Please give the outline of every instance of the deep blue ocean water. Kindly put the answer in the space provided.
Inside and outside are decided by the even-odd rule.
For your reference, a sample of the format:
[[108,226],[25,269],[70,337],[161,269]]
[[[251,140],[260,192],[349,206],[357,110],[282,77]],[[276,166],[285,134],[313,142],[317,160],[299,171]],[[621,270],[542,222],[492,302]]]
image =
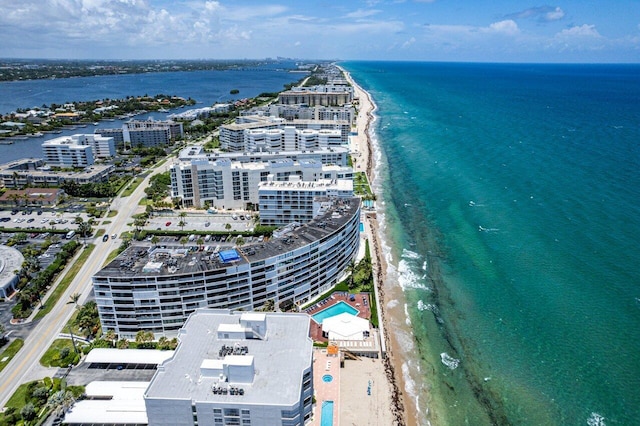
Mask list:
[[440,424],[623,425],[640,423],[640,137],[640,65],[533,65],[367,62],[350,62],[342,64],[378,104],[375,136],[381,149],[376,181],[392,272],[386,286],[400,288],[407,318],[397,319],[391,329],[403,346],[406,360],[402,373],[407,379],[405,397],[417,402],[419,422]]
[[[61,104],[68,102],[104,99],[121,99],[128,96],[155,95],[160,94],[190,97],[199,103],[193,108],[209,106],[217,102],[225,102],[242,98],[254,97],[264,92],[280,92],[284,85],[302,79],[307,74],[291,73],[287,71],[295,68],[295,63],[284,61],[253,68],[218,71],[170,72],[139,74],[113,75],[58,79],[0,82],[0,114],[6,114],[21,108],[26,109],[54,103]],[[65,131],[61,134],[49,134],[39,138],[32,138],[9,145],[0,145],[0,163],[24,157],[41,157],[41,145],[43,141],[60,136],[86,132],[93,133],[94,129],[91,125],[89,127]],[[121,127],[122,121],[114,122],[102,121],[97,127],[104,128]],[[156,112],[136,117],[136,119],[145,119],[151,116],[155,119],[162,119],[168,114]],[[232,89],[240,90],[236,96],[229,93]]]

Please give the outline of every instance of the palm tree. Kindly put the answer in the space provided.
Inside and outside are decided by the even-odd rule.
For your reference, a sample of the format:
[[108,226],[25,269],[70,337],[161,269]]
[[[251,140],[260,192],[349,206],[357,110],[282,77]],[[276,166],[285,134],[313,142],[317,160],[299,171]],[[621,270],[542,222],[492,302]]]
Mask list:
[[351,259],[348,264],[345,271],[349,275],[349,279],[348,288],[353,290],[354,286],[354,275],[356,268],[355,260]]
[[104,336],[106,340],[110,342],[113,347],[114,345],[115,340],[116,342],[117,336],[114,330],[112,329],[108,329],[110,330],[107,330]]
[[197,243],[199,247],[200,249],[204,243],[204,239],[201,237],[199,237],[196,242],[197,242]]
[[181,245],[182,243],[183,249],[185,245],[188,241],[187,237],[182,237],[180,240]]
[[184,220],[184,219],[187,215],[187,213],[183,211],[182,213],[181,211],[179,215],[181,219],[178,225],[182,228],[180,229],[183,230],[186,223]]
[[74,294],[70,295],[70,301],[66,303],[69,304],[75,304],[76,309],[80,309],[79,308],[78,302],[81,296],[79,293],[72,293]]
[[152,244],[155,246],[157,246],[157,245],[160,240],[158,236],[154,235],[151,239]]

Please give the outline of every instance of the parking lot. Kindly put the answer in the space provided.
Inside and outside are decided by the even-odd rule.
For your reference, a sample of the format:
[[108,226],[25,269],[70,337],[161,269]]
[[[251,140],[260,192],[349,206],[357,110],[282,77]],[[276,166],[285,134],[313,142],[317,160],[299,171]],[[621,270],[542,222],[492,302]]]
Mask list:
[[[235,231],[241,232],[248,231],[252,231],[255,223],[250,214],[248,213],[199,214],[192,214],[182,218],[176,214],[165,216],[155,216],[150,219],[145,229],[149,231],[158,230],[169,230],[178,231],[184,228],[178,225],[182,219],[185,223],[184,230],[208,231],[216,232]],[[228,230],[227,223],[230,227]]]
[[34,209],[25,209],[12,213],[17,210],[0,210],[0,227],[9,228],[19,228],[27,230],[32,229],[52,228],[55,229],[74,229],[78,226],[74,222],[76,217],[79,216],[85,221],[89,220],[89,216],[85,213],[47,211]]

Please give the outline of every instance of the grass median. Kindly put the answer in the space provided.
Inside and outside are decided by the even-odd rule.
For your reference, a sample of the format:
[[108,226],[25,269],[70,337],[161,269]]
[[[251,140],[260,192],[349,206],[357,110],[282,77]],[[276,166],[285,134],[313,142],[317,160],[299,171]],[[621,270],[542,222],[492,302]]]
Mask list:
[[80,255],[74,263],[68,270],[64,277],[52,292],[43,308],[38,312],[34,318],[34,320],[41,319],[51,311],[62,295],[66,290],[88,258],[94,249],[96,245],[90,244],[83,250]]
[[24,345],[24,341],[21,339],[16,339],[12,341],[2,353],[0,353],[0,371],[2,371],[11,360],[22,347]]
[[127,197],[131,195],[144,179],[143,177],[135,177],[131,183],[127,186],[121,194],[121,197]]

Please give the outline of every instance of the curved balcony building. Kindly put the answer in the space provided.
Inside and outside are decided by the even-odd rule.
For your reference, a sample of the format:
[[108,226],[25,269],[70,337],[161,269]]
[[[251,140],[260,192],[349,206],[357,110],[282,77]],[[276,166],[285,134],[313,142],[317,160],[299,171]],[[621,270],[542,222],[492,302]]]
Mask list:
[[303,225],[291,224],[279,230],[267,241],[254,240],[237,248],[222,242],[211,242],[209,247],[133,245],[93,276],[93,282],[96,300],[103,330],[113,330],[122,338],[133,339],[139,330],[152,331],[155,336],[175,336],[190,314],[200,307],[254,310],[261,308],[268,299],[284,309],[306,302],[334,286],[342,276],[350,261],[358,252],[359,234],[360,200],[356,198],[338,198],[322,202],[324,207],[312,221]]

